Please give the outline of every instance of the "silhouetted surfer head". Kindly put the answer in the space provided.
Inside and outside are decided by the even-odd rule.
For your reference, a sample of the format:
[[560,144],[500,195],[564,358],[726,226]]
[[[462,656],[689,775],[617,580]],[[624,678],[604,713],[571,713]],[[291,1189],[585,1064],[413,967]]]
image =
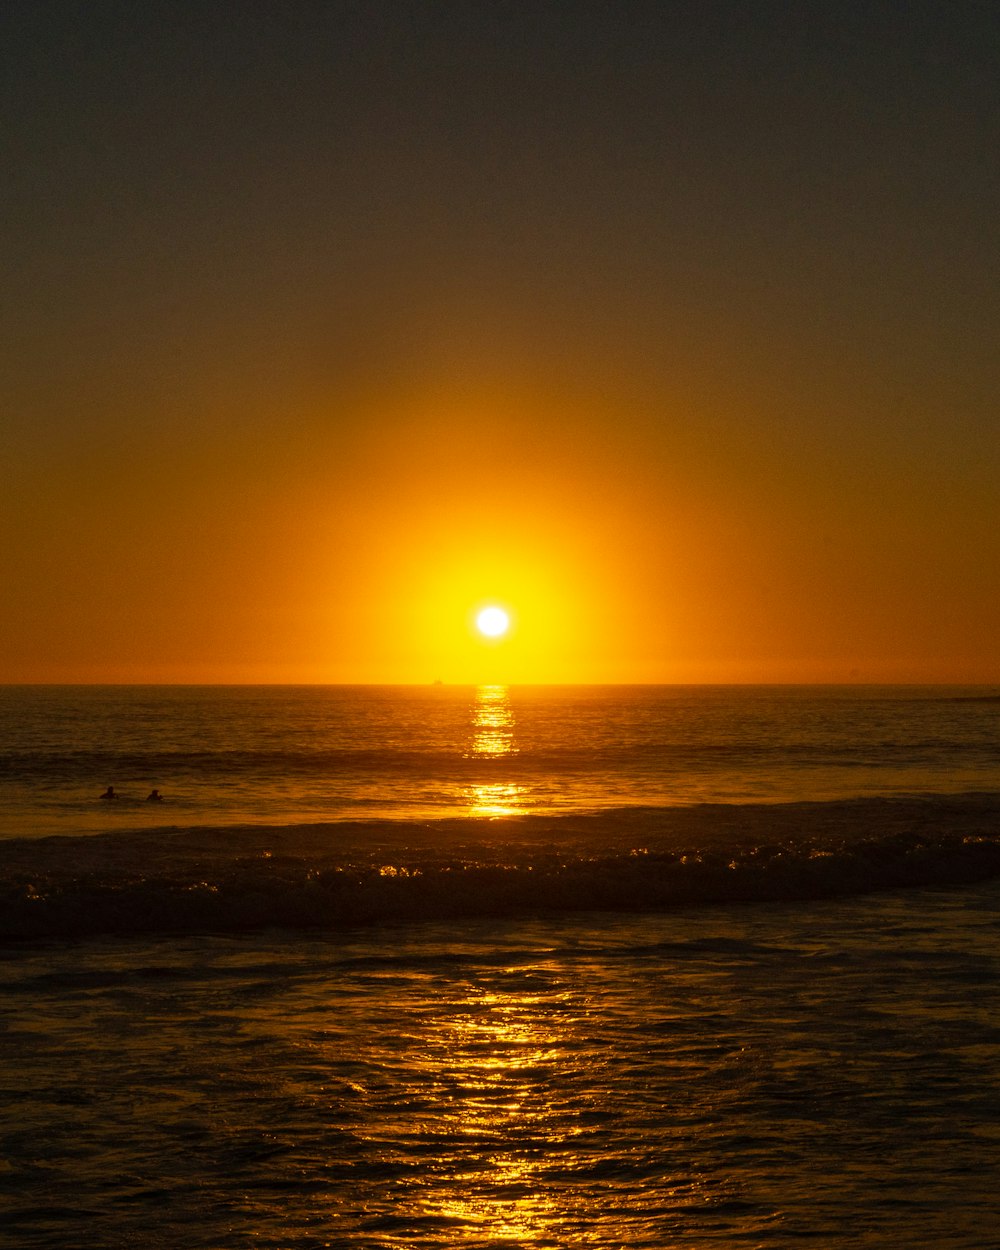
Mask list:
[[162,796],[157,789],[154,788],[148,796],[146,801],[162,801]]
[[117,796],[114,790],[114,787],[109,785],[107,789],[100,797],[103,799],[116,799]]

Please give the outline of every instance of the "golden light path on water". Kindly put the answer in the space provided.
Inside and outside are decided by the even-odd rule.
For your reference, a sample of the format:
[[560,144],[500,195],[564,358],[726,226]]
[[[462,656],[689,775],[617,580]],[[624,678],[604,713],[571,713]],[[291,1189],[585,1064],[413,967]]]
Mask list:
[[454,1109],[445,1113],[442,1127],[454,1140],[466,1164],[462,1184],[428,1196],[423,1205],[425,1215],[446,1220],[458,1235],[477,1244],[487,1230],[492,1243],[527,1245],[537,1242],[560,1217],[551,1189],[540,1177],[547,1149],[557,1145],[554,1121],[555,1111],[549,1104],[538,1076],[564,1059],[559,1034],[544,1022],[550,1003],[537,994],[483,992],[470,985],[466,1001],[453,1004],[451,1014],[440,1021],[439,1046],[441,1075],[454,1090]]
[[[453,1002],[448,1013],[437,1020],[435,1057],[427,1056],[441,1083],[450,1086],[455,1097],[442,1125],[445,1136],[453,1139],[466,1159],[462,1184],[431,1192],[422,1204],[424,1215],[447,1222],[457,1239],[481,1244],[481,1235],[488,1233],[490,1244],[520,1246],[550,1242],[547,1233],[562,1215],[541,1175],[549,1151],[566,1141],[566,1124],[556,1127],[556,1112],[544,1095],[544,1073],[566,1061],[565,1040],[555,1026],[551,994],[517,992],[502,993],[469,984],[464,1000]],[[486,762],[518,754],[514,713],[506,685],[477,686],[473,710],[470,755]],[[471,815],[498,818],[519,813],[526,787],[509,782],[473,783],[468,792]]]
[[[498,760],[519,752],[515,737],[515,719],[507,687],[503,685],[484,685],[477,687],[472,722],[473,732],[470,753],[472,757],[487,760]],[[524,786],[506,782],[476,783],[468,788],[470,815],[494,818],[516,814],[522,809],[520,801],[527,790]]]
[[[560,1039],[553,1029],[543,1027],[548,1003],[541,994],[501,994],[470,985],[465,1000],[454,1003],[448,1015],[438,1021],[436,1052],[440,1078],[458,1094],[443,1126],[445,1133],[470,1152],[462,1186],[426,1198],[423,1212],[476,1239],[487,1230],[492,1244],[529,1245],[537,1241],[560,1215],[546,1186],[538,1182],[542,1161],[510,1148],[508,1143],[533,1138],[549,1147],[552,1143],[543,1100],[539,1100],[538,1073],[561,1059]],[[506,685],[477,686],[473,711],[470,756],[486,761],[516,755],[515,718]],[[473,783],[468,792],[471,815],[495,818],[516,814],[526,787],[511,783]]]
[[[704,1106],[688,1106],[682,1092],[668,1113],[662,1083],[669,1078],[682,1088],[692,1059],[685,1049],[635,1104],[629,1073],[635,1066],[651,1075],[646,1058],[616,1054],[601,1039],[629,1034],[649,1008],[641,991],[636,1002],[600,1015],[609,986],[617,997],[633,983],[617,984],[617,972],[585,957],[569,966],[542,948],[528,955],[459,943],[464,955],[443,980],[429,968],[410,986],[415,997],[397,1004],[399,1038],[389,1062],[400,1083],[387,1086],[383,1075],[373,1082],[375,1097],[366,1136],[387,1165],[405,1176],[388,1204],[395,1227],[421,1230],[429,1245],[459,1248],[651,1245],[648,1207],[655,1197],[662,1219],[679,1225],[679,1215],[729,1197],[729,1178],[706,1189],[699,1166],[656,1128],[664,1158],[642,1132],[646,1119],[697,1118]],[[387,1057],[385,1036],[372,1049],[375,1071],[384,1073]],[[371,1193],[371,1214],[386,1212],[386,1197]],[[668,1237],[658,1243],[666,1249],[676,1243]]]

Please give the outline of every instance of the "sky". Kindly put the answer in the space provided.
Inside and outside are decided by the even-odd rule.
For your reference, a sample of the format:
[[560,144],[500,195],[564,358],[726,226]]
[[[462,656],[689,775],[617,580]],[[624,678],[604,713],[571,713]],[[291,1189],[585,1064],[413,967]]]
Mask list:
[[[676,0],[438,2],[10,0],[0,15],[4,227],[0,244],[0,682],[1000,682],[1000,247],[1000,7],[991,0]],[[488,602],[506,608],[513,627],[500,641],[477,637],[473,616]]]

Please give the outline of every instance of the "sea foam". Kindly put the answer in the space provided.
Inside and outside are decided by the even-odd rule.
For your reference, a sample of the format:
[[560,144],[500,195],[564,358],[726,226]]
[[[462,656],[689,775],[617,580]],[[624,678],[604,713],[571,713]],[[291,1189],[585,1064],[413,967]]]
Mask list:
[[680,808],[635,808],[568,817],[517,817],[499,820],[379,821],[280,826],[138,830],[85,837],[56,837],[0,843],[0,936],[9,939],[80,937],[104,933],[233,932],[275,926],[297,929],[344,929],[352,926],[475,917],[605,910],[656,911],[694,905],[813,899],[883,889],[972,883],[1000,873],[1000,795],[975,795],[780,804],[710,804]]

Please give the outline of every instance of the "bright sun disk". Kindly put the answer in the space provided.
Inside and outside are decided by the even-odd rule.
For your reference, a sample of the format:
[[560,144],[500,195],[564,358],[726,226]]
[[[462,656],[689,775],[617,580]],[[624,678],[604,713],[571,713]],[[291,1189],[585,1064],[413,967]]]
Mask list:
[[487,606],[478,613],[476,620],[477,627],[481,633],[487,637],[496,638],[506,633],[509,627],[509,616],[502,608],[495,606]]

